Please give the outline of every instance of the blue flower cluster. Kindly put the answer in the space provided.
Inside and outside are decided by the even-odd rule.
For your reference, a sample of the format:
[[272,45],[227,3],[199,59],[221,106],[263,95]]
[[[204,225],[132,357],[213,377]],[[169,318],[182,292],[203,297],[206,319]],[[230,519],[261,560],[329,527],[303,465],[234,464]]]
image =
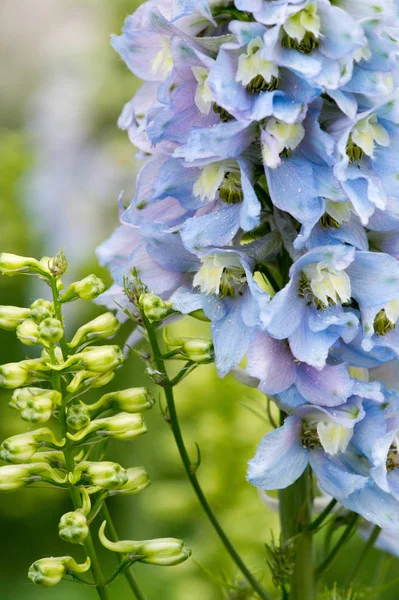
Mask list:
[[266,435],[249,467],[248,481],[263,489],[283,488],[294,482],[310,464],[323,490],[379,526],[399,529],[399,394],[383,384],[382,370],[399,356],[399,139],[398,4],[393,0],[168,0],[149,0],[127,19],[121,36],[113,38],[113,44],[133,73],[146,82],[124,109],[118,125],[126,130],[144,163],[138,176],[136,196],[128,208],[121,207],[121,225],[97,251],[101,262],[109,267],[116,282],[103,297],[103,303],[123,302],[122,280],[135,267],[146,285],[185,315],[201,309],[210,321],[217,369],[222,377],[247,357],[246,377],[266,394],[273,396],[286,417],[283,426]]

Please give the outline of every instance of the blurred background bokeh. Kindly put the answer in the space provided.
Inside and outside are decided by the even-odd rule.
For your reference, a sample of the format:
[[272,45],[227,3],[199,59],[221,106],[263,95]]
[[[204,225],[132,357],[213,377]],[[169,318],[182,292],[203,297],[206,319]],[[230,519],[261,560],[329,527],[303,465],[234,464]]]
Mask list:
[[[1,0],[0,73],[0,229],[1,251],[35,256],[52,255],[63,247],[70,263],[69,275],[71,279],[93,272],[107,278],[96,262],[94,249],[117,225],[117,196],[122,189],[127,200],[134,195],[135,177],[139,166],[127,136],[117,128],[116,121],[124,103],[130,99],[139,84],[109,46],[109,35],[120,30],[124,19],[139,3],[132,0]],[[186,480],[169,430],[156,406],[147,417],[150,433],[135,442],[110,444],[110,457],[126,466],[145,465],[153,483],[141,496],[117,498],[109,503],[121,538],[129,539],[174,536],[183,538],[193,550],[193,559],[174,569],[163,569],[142,565],[136,566],[137,578],[151,600],[216,600],[230,597],[221,583],[239,581],[239,576],[209,525]],[[195,456],[195,441],[203,451],[199,477],[221,521],[248,564],[270,587],[264,543],[270,541],[272,529],[278,537],[276,519],[245,480],[246,464],[266,430],[266,423],[252,411],[264,409],[264,398],[257,391],[242,387],[231,377],[218,381],[213,366],[206,366],[191,376],[178,388],[178,407],[189,448]],[[68,546],[57,537],[59,516],[71,509],[65,492],[30,489],[0,496],[0,600],[96,599],[96,592],[67,581],[50,590],[35,588],[25,579],[29,565],[39,557],[71,553],[81,560],[82,550]],[[44,292],[26,278],[3,278],[0,282],[0,303],[25,306]],[[10,392],[0,392],[0,439],[27,430],[7,404]],[[395,577],[396,560],[374,553],[364,571],[364,584],[376,585],[378,574],[386,570],[388,579]],[[132,356],[111,387],[149,384],[142,364]],[[25,351],[10,332],[0,332],[0,363],[23,359]],[[330,585],[339,580],[361,545],[356,538],[328,577]],[[86,303],[70,312],[70,324],[78,326],[101,310]],[[207,328],[198,322],[187,320],[174,326],[174,332],[208,336]],[[112,598],[130,598],[123,577],[112,590]],[[113,554],[100,550],[107,572],[111,573],[116,563]],[[398,598],[397,587],[391,587],[379,597],[385,600]],[[122,343],[130,331],[125,327],[117,339]]]

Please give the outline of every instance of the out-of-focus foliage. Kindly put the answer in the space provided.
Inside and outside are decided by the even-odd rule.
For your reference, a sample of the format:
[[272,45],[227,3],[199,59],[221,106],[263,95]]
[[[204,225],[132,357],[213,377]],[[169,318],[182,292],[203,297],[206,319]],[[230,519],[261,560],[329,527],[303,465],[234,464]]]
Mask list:
[[[131,464],[145,464],[153,483],[141,496],[115,498],[109,503],[117,528],[128,538],[172,536],[184,539],[193,551],[193,558],[179,567],[162,570],[146,565],[136,566],[137,577],[150,600],[217,600],[250,597],[242,591],[242,582],[202,512],[184,475],[171,433],[159,410],[155,408],[147,418],[151,433],[131,444],[110,444],[110,460],[126,460],[126,448],[131,448]],[[197,443],[201,450],[201,464],[198,475],[220,520],[249,565],[271,590],[271,579],[267,574],[265,543],[271,540],[270,530],[276,527],[276,518],[262,503],[255,489],[245,482],[246,464],[266,430],[266,424],[247,407],[264,410],[264,398],[258,392],[242,386],[229,377],[218,381],[213,365],[201,367],[177,388],[177,405],[187,444],[195,460]],[[125,134],[117,129],[116,120],[123,105],[134,93],[133,77],[108,45],[109,33],[119,31],[125,18],[139,3],[128,0],[57,0],[45,17],[41,36],[50,36],[55,19],[76,19],[81,10],[86,29],[75,31],[76,37],[87,35],[87,24],[93,15],[94,41],[79,59],[87,63],[82,67],[91,84],[89,95],[83,100],[88,103],[85,144],[91,138],[88,148],[97,148],[101,143],[116,164],[123,165],[133,191],[135,174],[134,151]],[[26,181],[40,168],[39,149],[31,140],[32,114],[28,109],[30,93],[38,94],[46,76],[47,56],[35,55],[35,60],[42,60],[42,67],[33,79],[31,55],[36,50],[33,43],[18,62],[20,74],[12,74],[11,82],[18,81],[18,88],[3,86],[3,94],[10,95],[0,105],[4,107],[0,137],[0,250],[25,255],[39,255],[48,251],[49,241],[43,228],[38,232],[32,214],[31,198],[26,189]],[[35,560],[50,553],[63,555],[67,550],[66,543],[57,537],[59,517],[70,509],[68,495],[62,492],[29,489],[0,497],[0,598],[6,600],[75,600],[96,599],[96,593],[73,583],[64,583],[49,591],[34,588],[26,579],[27,568]],[[100,218],[103,232],[111,232],[117,219],[116,198],[125,181],[116,179],[107,204],[96,202],[96,194],[102,183],[102,171],[96,173],[96,186],[87,187],[84,161],[80,169],[82,190],[92,189],[92,195],[79,197],[77,206],[91,201],[91,213],[86,211],[86,227],[90,228],[90,213]],[[28,278],[4,278],[0,279],[0,304],[29,305],[33,296]],[[376,588],[387,569],[393,579],[399,563],[373,551],[363,569],[364,583]],[[330,591],[320,596],[320,600],[343,600],[334,591],[334,580],[343,581],[349,563],[360,550],[362,542],[356,538],[329,575]],[[132,356],[113,384],[112,389],[150,384],[138,357]],[[10,393],[0,392],[0,440],[18,432],[21,425],[7,405]],[[23,359],[11,333],[0,331],[0,363]],[[88,247],[72,267],[75,276],[89,270],[104,275],[96,265],[93,247]],[[173,326],[172,335],[208,335],[206,326],[188,318]],[[5,1],[6,5],[20,11],[18,17],[22,30],[28,30],[30,25],[23,10],[26,0]],[[22,49],[15,39],[15,30],[10,30],[7,60]],[[99,313],[98,307],[92,306],[92,314],[80,314],[80,305],[75,312],[76,326]],[[131,597],[122,578],[113,592],[113,598]],[[113,570],[115,557],[104,549],[99,549],[109,574]],[[381,593],[382,600],[397,599],[394,586]],[[59,208],[57,190],[47,190],[53,198],[55,215]],[[126,325],[116,339],[121,343],[128,336]],[[63,240],[62,221],[56,234]],[[78,547],[74,555],[78,561],[83,557]],[[78,228],[81,212],[73,213]],[[13,123],[13,130],[3,128],[6,122]],[[54,38],[48,48],[58,48]],[[89,238],[101,240],[101,232]],[[23,93],[25,74],[27,98]],[[350,600],[362,600],[361,593]],[[49,131],[57,138],[62,132]],[[12,110],[18,98],[18,111]]]

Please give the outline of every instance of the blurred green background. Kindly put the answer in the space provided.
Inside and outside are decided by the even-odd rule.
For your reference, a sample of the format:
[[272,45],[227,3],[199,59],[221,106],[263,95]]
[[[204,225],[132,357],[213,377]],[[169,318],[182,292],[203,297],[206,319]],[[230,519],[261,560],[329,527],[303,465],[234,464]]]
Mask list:
[[[54,254],[63,247],[71,264],[68,277],[75,278],[91,272],[108,277],[96,264],[94,249],[117,225],[117,195],[124,188],[127,200],[132,197],[138,165],[126,134],[117,129],[116,121],[124,103],[130,99],[139,84],[109,46],[109,33],[120,31],[124,19],[139,4],[129,0],[41,0],[35,3],[24,0],[2,0],[3,31],[0,40],[0,73],[3,83],[0,99],[0,229],[1,251],[37,256]],[[150,433],[135,442],[110,444],[109,457],[127,466],[145,465],[153,485],[137,497],[114,498],[109,504],[121,539],[171,536],[182,537],[193,550],[193,559],[176,568],[164,569],[143,565],[136,566],[137,578],[151,600],[216,600],[230,597],[220,582],[239,582],[239,576],[205,518],[184,475],[170,431],[156,406],[146,417]],[[267,570],[264,543],[270,541],[272,529],[278,536],[277,519],[263,504],[255,489],[245,482],[246,465],[267,427],[250,409],[264,409],[264,398],[255,390],[242,387],[229,376],[220,382],[212,365],[201,368],[179,386],[176,398],[187,445],[195,457],[195,441],[203,451],[199,475],[201,482],[222,523],[250,567],[272,589]],[[59,540],[56,530],[60,516],[71,508],[66,493],[31,488],[0,497],[0,600],[96,599],[96,592],[67,581],[50,590],[35,588],[25,579],[29,565],[39,557],[72,553],[78,561],[83,551]],[[0,279],[0,303],[25,306],[45,292],[36,282],[21,277]],[[398,562],[374,551],[362,573],[362,583],[374,586],[383,572],[388,580],[394,578]],[[148,384],[143,365],[132,356],[109,389]],[[26,426],[7,405],[10,393],[1,391],[0,439],[26,430]],[[0,363],[11,362],[32,354],[15,341],[14,334],[0,331]],[[361,541],[355,538],[328,577],[329,586],[341,579],[361,547]],[[100,312],[100,308],[86,303],[73,307],[68,316],[72,329]],[[209,336],[205,325],[189,319],[173,326],[171,333]],[[112,599],[131,597],[122,577],[111,591]],[[99,549],[108,574],[115,568],[115,556]],[[393,586],[379,596],[384,600],[399,598],[398,587]],[[125,326],[118,338],[122,344],[129,332]]]

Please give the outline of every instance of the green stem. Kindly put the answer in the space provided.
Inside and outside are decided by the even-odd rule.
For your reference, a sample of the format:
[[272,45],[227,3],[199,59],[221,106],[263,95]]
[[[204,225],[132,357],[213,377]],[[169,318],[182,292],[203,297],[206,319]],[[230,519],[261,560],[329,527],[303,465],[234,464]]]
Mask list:
[[329,570],[336,560],[340,551],[349,540],[351,538],[357,527],[360,517],[357,513],[353,513],[350,517],[349,521],[344,531],[339,539],[328,555],[322,563],[317,567],[316,572],[317,577],[319,577]]
[[[125,568],[123,564],[124,569],[123,572],[137,600],[147,600],[144,594],[141,590],[130,568]],[[112,541],[117,542],[118,540],[118,536],[111,516],[108,508],[105,502],[104,502],[101,510],[103,517],[107,522],[108,531],[110,532],[110,537]],[[121,566],[124,561],[124,559],[118,555],[118,559]]]
[[[105,586],[105,582],[93,542],[90,530],[83,544],[86,554],[90,558],[91,564],[91,569],[99,597],[103,600],[109,600],[109,593]],[[59,421],[62,436],[66,438],[65,445],[63,451],[68,474],[74,471],[74,462],[73,453],[66,435],[67,431],[65,394],[63,393],[61,376],[58,373],[54,375],[54,389],[62,393],[62,402],[59,413]],[[57,318],[63,326],[63,321],[62,310],[58,292],[56,279],[52,277],[51,284],[55,313]],[[81,497],[78,489],[71,484],[69,490],[73,505],[75,510],[81,507]],[[59,344],[65,361],[68,354],[68,348],[64,332],[64,334]],[[49,349],[50,360],[54,363],[56,362],[54,348]]]
[[314,567],[313,535],[309,528],[312,511],[312,485],[310,469],[306,469],[299,479],[287,488],[279,491],[279,509],[283,541],[291,540],[295,545],[295,563],[290,582],[290,600],[316,600],[316,589]]
[[370,536],[367,541],[359,557],[349,575],[347,579],[347,583],[346,587],[350,588],[349,587],[352,582],[355,578],[364,562],[367,556],[367,555],[374,545],[381,531],[380,527],[376,525],[373,529]]
[[170,424],[179,453],[181,458],[188,478],[203,509],[225,548],[234,562],[245,578],[257,594],[263,600],[272,600],[267,592],[247,567],[224,531],[206,498],[197,478],[183,439],[174,400],[173,387],[167,375],[165,364],[161,357],[161,352],[158,343],[156,332],[148,320],[144,317],[144,325],[147,331],[149,341],[152,348],[154,358],[157,369],[162,375],[164,379],[164,391],[169,413]]
[[334,497],[326,507],[314,521],[309,525],[308,529],[312,531],[313,531],[319,528],[319,527],[330,513],[338,502]]

